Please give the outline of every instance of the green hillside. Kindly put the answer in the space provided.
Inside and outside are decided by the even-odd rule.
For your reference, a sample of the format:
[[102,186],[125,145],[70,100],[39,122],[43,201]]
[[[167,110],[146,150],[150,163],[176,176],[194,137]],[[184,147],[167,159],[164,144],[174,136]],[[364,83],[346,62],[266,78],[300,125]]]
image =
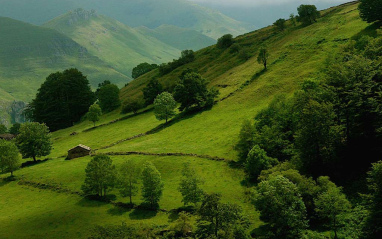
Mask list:
[[155,63],[159,64],[179,57],[181,51],[150,36],[148,36],[117,21],[102,15],[99,15],[95,12],[88,11],[81,9],[77,9],[52,20],[43,26],[59,31],[69,37],[88,49],[89,53],[99,58],[120,72],[130,77],[133,68],[142,62]]
[[206,36],[201,33],[197,31],[188,29],[186,28],[182,28],[170,25],[162,25],[157,28],[152,29],[145,27],[137,27],[136,30],[137,30],[146,36],[151,36],[169,45],[181,50],[190,49],[194,50],[198,50],[216,43],[216,40]]
[[[1,39],[0,37],[0,88],[13,98],[18,100],[29,101],[35,94],[37,89],[48,75],[53,72],[63,70],[72,67],[76,67],[82,71],[87,75],[92,85],[95,86],[105,79],[113,79],[113,82],[122,85],[126,83],[129,78],[113,69],[98,58],[88,53],[87,49],[83,47],[71,39],[56,31],[21,22],[8,18],[1,17],[0,22],[1,27],[0,30]],[[2,93],[1,98],[5,98]]]
[[106,1],[100,0],[81,0],[77,1],[67,0],[36,0],[32,1],[26,0],[0,0],[0,16],[5,16],[40,25],[56,17],[76,8],[93,9],[107,16],[133,27],[144,26],[151,28],[156,28],[163,24],[176,26],[195,30],[215,39],[226,33],[230,33],[237,35],[246,32],[246,25],[240,22],[226,16],[218,12],[195,4],[185,0],[164,0],[160,1],[154,0],[133,0],[135,1],[115,0]]
[[[247,62],[241,58],[239,54],[212,46],[196,52],[196,61],[183,66],[164,77],[159,77],[157,71],[151,72],[131,82],[120,94],[123,100],[143,97],[141,91],[151,78],[157,77],[164,86],[174,85],[182,71],[188,68],[196,69],[215,86],[221,91],[219,102],[210,110],[182,118],[165,127],[156,119],[152,111],[148,109],[136,115],[122,115],[117,111],[104,115],[96,128],[92,129],[93,123],[85,121],[70,128],[53,133],[54,147],[49,160],[43,163],[22,169],[16,173],[23,181],[7,183],[0,183],[0,188],[3,192],[0,208],[4,209],[0,215],[0,237],[19,238],[25,237],[34,238],[48,237],[53,238],[86,238],[94,225],[116,225],[125,222],[129,224],[167,226],[174,220],[174,214],[171,210],[181,206],[181,197],[177,190],[183,162],[189,162],[206,182],[202,187],[206,192],[220,192],[224,200],[240,204],[251,221],[250,231],[262,225],[257,212],[249,199],[249,193],[243,185],[243,171],[230,162],[238,157],[233,147],[237,141],[242,122],[247,119],[251,119],[277,95],[283,93],[290,95],[297,89],[302,81],[312,78],[322,78],[322,71],[329,56],[340,50],[343,45],[353,37],[365,33],[368,24],[360,20],[356,2],[341,6],[323,11],[318,22],[306,27],[299,26],[293,27],[288,23],[287,31],[279,32],[270,27],[246,34],[235,39],[251,57]],[[164,211],[156,212],[125,209],[104,203],[87,200],[78,195],[85,176],[84,170],[91,157],[87,157],[69,161],[64,160],[67,150],[79,144],[85,144],[98,153],[108,153],[117,166],[127,159],[131,159],[141,164],[147,161],[153,162],[162,175],[165,186],[160,206]],[[263,66],[257,63],[257,54],[260,47],[265,45],[270,51],[269,69],[261,74]],[[116,196],[116,202],[129,200]],[[134,200],[139,203],[141,199],[138,195]],[[111,193],[119,195],[116,190]]]

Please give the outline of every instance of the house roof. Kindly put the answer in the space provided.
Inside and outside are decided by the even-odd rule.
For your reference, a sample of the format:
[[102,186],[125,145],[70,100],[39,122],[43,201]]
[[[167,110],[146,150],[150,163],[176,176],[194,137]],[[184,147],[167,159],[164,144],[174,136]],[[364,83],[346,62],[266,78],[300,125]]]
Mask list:
[[68,150],[69,151],[73,150],[74,149],[79,148],[79,147],[89,151],[91,151],[91,148],[87,146],[81,144]]

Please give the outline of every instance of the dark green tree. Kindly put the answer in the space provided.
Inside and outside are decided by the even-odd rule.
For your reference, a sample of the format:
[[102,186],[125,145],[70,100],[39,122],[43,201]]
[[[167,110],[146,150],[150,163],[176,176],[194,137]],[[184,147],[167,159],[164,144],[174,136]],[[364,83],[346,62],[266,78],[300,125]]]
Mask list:
[[133,68],[132,73],[132,78],[135,79],[159,67],[158,66],[157,64],[151,64],[144,62],[146,63],[142,63],[137,66]]
[[264,66],[265,71],[267,68],[267,63],[269,56],[268,50],[265,48],[261,48],[259,52],[259,54],[257,60],[259,64],[263,64]]
[[172,95],[173,94],[171,94],[167,92],[164,92],[159,95],[158,95],[154,101],[154,113],[155,115],[158,120],[166,120],[166,124],[169,121],[167,120],[175,116],[175,109],[177,104]]
[[143,169],[142,174],[142,195],[144,202],[149,203],[150,207],[154,208],[157,207],[163,192],[164,185],[161,178],[161,174],[151,162],[146,162]]
[[91,91],[89,83],[86,77],[81,72],[76,69],[70,69],[63,72],[59,72],[49,75],[39,89],[35,99],[29,104],[29,118],[34,121],[46,124],[52,132],[53,131],[72,126],[74,123],[79,121],[87,112],[90,106],[94,103],[95,99],[94,93]]
[[289,239],[300,238],[302,234],[307,227],[308,226],[306,218],[306,208],[296,185],[283,176],[274,176],[265,181],[262,181],[257,188],[257,195],[255,199],[255,206],[260,212],[260,219],[265,222],[268,223],[269,229],[272,234],[271,238],[282,238]]
[[119,93],[120,91],[117,85],[112,84],[108,84],[106,85],[101,87],[98,92],[97,96],[99,100],[99,104],[103,112],[106,113],[110,112],[116,109],[121,106],[121,102],[119,97]]
[[380,0],[360,0],[359,9],[361,18],[369,23],[371,23],[377,21],[381,21],[382,19],[382,1]]
[[183,198],[182,201],[184,205],[193,204],[195,205],[201,201],[204,193],[200,186],[203,182],[196,174],[195,170],[187,163],[185,163],[182,172],[182,176],[181,181],[178,188],[181,193]]
[[97,155],[91,159],[87,166],[85,170],[86,174],[84,183],[81,188],[85,195],[96,195],[101,197],[107,195],[107,190],[112,188],[115,186],[116,178],[116,171],[111,158],[105,155]]
[[8,131],[6,126],[4,124],[0,124],[0,134],[4,134]]
[[100,120],[101,114],[102,116],[102,111],[99,105],[98,104],[94,104],[92,105],[91,105],[88,112],[86,116],[89,121],[93,122],[95,128],[95,123]]
[[231,34],[227,34],[225,35],[224,35],[218,39],[217,43],[217,47],[222,49],[226,49],[230,47],[234,42],[233,36]]
[[122,108],[122,113],[125,114],[132,112],[135,114],[137,114],[139,109],[143,108],[143,102],[141,102],[137,100],[128,100],[124,102]]
[[275,22],[272,24],[280,31],[282,31],[286,29],[286,20],[281,18],[279,19]]
[[215,236],[217,239],[220,231],[223,231],[227,238],[233,238],[227,235],[238,225],[246,227],[246,221],[242,214],[242,210],[237,204],[223,203],[221,201],[221,194],[211,193],[213,194],[206,194],[198,211],[199,218],[197,224],[198,222],[197,235],[201,238],[210,238],[210,236]]
[[187,73],[181,75],[179,83],[175,87],[174,93],[174,97],[177,102],[181,103],[181,106],[179,108],[180,111],[187,110],[191,108],[200,109],[211,107],[213,106],[215,98],[218,96],[219,92],[214,88],[208,90],[207,86],[209,82],[203,78],[200,74],[193,72],[188,73],[188,70]]
[[262,170],[265,170],[270,168],[278,164],[278,160],[267,156],[267,153],[257,145],[255,145],[251,150],[248,155],[245,164],[245,169],[248,176],[250,180],[255,181],[256,181]]
[[236,151],[238,152],[239,160],[241,162],[245,162],[247,158],[249,152],[252,148],[254,145],[255,130],[253,125],[252,125],[251,121],[247,120],[245,120],[242,125],[239,136],[239,140],[235,146]]
[[20,161],[21,157],[18,149],[14,143],[4,140],[0,140],[0,168],[2,173],[11,173],[11,177],[13,176],[13,172],[19,168],[21,164]]
[[51,138],[48,127],[44,124],[34,122],[32,123],[23,123],[20,128],[20,132],[16,139],[17,146],[22,154],[23,158],[33,158],[34,161],[36,161],[36,157],[40,157],[49,155],[52,148],[52,143]]
[[17,135],[19,134],[19,132],[21,125],[20,123],[14,123],[10,129],[10,131],[9,129],[10,134]]
[[351,204],[346,198],[346,196],[342,193],[341,188],[335,187],[330,187],[329,189],[319,195],[315,200],[316,210],[320,217],[328,220],[331,224],[331,228],[335,234],[334,238],[337,239],[338,237],[337,233],[339,226],[339,216],[347,212],[351,209]]
[[290,15],[290,20],[292,25],[295,26],[296,26],[296,17],[292,12]]
[[143,93],[146,106],[152,104],[157,96],[163,92],[163,88],[159,81],[156,79],[151,79],[145,88],[143,88]]
[[318,19],[320,17],[320,13],[317,9],[315,5],[305,5],[303,4],[299,6],[297,10],[299,15],[298,18],[299,21],[306,25],[309,25],[317,21],[317,17]]
[[131,160],[128,160],[121,165],[119,169],[118,180],[118,187],[122,196],[125,197],[129,197],[130,201],[130,204],[132,204],[132,197],[137,195],[138,191],[138,180],[140,176],[140,170],[137,164]]

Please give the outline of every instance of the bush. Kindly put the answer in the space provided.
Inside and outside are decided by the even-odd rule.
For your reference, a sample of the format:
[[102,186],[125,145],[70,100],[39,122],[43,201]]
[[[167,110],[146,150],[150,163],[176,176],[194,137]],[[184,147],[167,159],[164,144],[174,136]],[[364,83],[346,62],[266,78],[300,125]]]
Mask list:
[[312,23],[316,22],[316,19],[320,17],[320,14],[315,5],[303,5],[303,4],[299,6],[297,10],[298,10],[299,17],[298,18],[299,21],[306,25],[312,24]]
[[274,23],[273,24],[278,30],[283,31],[286,27],[285,22],[286,24],[286,20],[281,18],[279,19]]
[[123,104],[121,113],[124,114],[126,114],[132,112],[135,114],[137,114],[138,110],[142,108],[143,106],[143,105],[140,101],[136,100],[132,100],[134,101],[125,101]]
[[162,76],[167,74],[171,72],[177,68],[181,66],[194,61],[195,59],[194,51],[192,50],[184,50],[183,52],[182,50],[181,56],[179,59],[175,60],[175,58],[172,62],[166,63],[164,63],[159,66],[159,74]]
[[227,34],[218,39],[217,43],[217,47],[221,49],[226,49],[230,47],[234,42],[233,37],[231,34]]
[[142,63],[137,66],[133,68],[132,73],[132,78],[135,79],[142,75],[143,75],[159,67],[158,66],[157,64],[151,64],[144,62],[146,63]]

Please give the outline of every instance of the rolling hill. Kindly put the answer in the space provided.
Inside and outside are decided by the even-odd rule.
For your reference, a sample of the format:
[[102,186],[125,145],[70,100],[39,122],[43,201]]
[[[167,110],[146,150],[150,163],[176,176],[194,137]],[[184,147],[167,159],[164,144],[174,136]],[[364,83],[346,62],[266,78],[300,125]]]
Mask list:
[[0,17],[0,79],[0,90],[5,93],[0,94],[0,100],[3,101],[3,105],[8,105],[12,100],[23,101],[30,101],[35,95],[37,90],[41,84],[50,73],[67,69],[67,68],[76,67],[89,77],[88,78],[92,86],[96,86],[105,79],[109,79],[121,86],[128,82],[130,78],[117,71],[107,64],[98,58],[90,54],[87,49],[77,43],[68,37],[54,30],[32,25],[8,18]]
[[198,5],[185,0],[164,0],[160,1],[154,0],[135,0],[131,1],[117,0],[111,0],[107,1],[99,0],[80,0],[78,1],[68,0],[0,0],[0,16],[5,16],[40,25],[56,17],[76,8],[94,9],[103,14],[119,21],[132,27],[143,26],[151,28],[156,28],[164,24],[177,26],[183,28],[193,29],[215,39],[226,33],[231,33],[235,35],[241,34],[247,31],[246,24],[240,22],[228,17],[221,13]]
[[58,31],[64,34],[83,46],[92,54],[108,64],[118,71],[130,77],[133,68],[140,63],[147,62],[151,64],[155,63],[159,64],[179,57],[181,51],[160,41],[153,37],[148,36],[113,19],[98,14],[94,11],[88,11],[81,9],[77,9],[54,19],[43,25],[44,26]]
[[[318,22],[308,26],[293,26],[289,23],[286,31],[280,32],[271,27],[266,28],[240,36],[234,40],[252,57],[248,60],[244,60],[236,53],[211,46],[197,52],[195,61],[179,68],[164,77],[158,77],[158,72],[153,71],[133,81],[123,89],[121,96],[123,100],[143,97],[141,91],[152,77],[157,77],[164,86],[173,85],[183,70],[190,68],[196,69],[210,81],[210,86],[217,86],[221,92],[218,102],[212,109],[172,121],[168,126],[160,123],[149,108],[134,115],[122,115],[117,111],[104,115],[95,129],[91,122],[85,121],[70,128],[53,133],[54,148],[48,161],[14,172],[22,179],[18,182],[0,182],[0,187],[4,194],[0,203],[0,208],[5,208],[0,215],[0,237],[21,238],[25,237],[34,238],[48,237],[55,238],[84,238],[88,237],[94,225],[119,225],[123,222],[130,224],[155,226],[165,228],[174,221],[177,209],[182,206],[180,194],[177,190],[182,164],[188,161],[206,182],[202,187],[206,192],[217,192],[222,194],[223,201],[236,203],[242,207],[251,221],[250,231],[262,225],[257,212],[249,199],[250,192],[243,185],[243,170],[235,167],[232,163],[237,157],[234,148],[243,120],[251,119],[277,95],[281,94],[292,95],[304,80],[314,78],[319,79],[323,77],[322,71],[329,56],[340,50],[343,45],[354,37],[377,31],[360,19],[356,3],[351,3],[325,10]],[[64,160],[67,150],[79,144],[84,144],[91,147],[97,153],[109,154],[117,166],[126,160],[130,159],[142,164],[147,161],[153,162],[162,175],[165,186],[160,206],[164,210],[156,212],[118,207],[108,203],[88,200],[79,195],[81,185],[84,180],[86,164],[90,161],[90,157],[68,161]],[[269,69],[261,74],[263,66],[257,63],[257,54],[260,47],[267,44],[270,54]],[[116,202],[125,202],[128,200],[116,195]],[[135,202],[140,203],[141,199],[137,196]],[[112,193],[119,195],[116,189]]]

